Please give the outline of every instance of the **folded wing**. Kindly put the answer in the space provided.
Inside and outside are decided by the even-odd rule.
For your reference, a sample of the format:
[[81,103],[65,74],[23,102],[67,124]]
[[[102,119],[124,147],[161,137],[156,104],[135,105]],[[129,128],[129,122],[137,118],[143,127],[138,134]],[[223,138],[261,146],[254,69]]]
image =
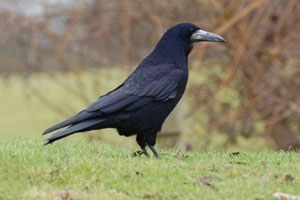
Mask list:
[[76,124],[86,128],[88,124],[95,124],[98,119],[98,124],[108,115],[132,111],[140,108],[149,103],[156,101],[167,101],[170,99],[175,98],[177,85],[184,75],[182,70],[174,64],[166,64],[164,65],[153,66],[149,68],[138,68],[124,83],[114,90],[100,97],[87,108],[76,115],[66,120],[47,129],[43,134],[46,134],[64,127],[69,126],[69,128],[75,129]]

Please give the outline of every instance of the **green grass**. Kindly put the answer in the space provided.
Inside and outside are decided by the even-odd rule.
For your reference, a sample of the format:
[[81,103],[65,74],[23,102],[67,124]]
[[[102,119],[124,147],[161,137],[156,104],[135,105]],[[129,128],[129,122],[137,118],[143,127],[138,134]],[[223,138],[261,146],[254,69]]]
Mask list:
[[237,153],[237,155],[224,152],[182,153],[175,150],[160,150],[163,157],[159,160],[153,158],[149,159],[143,156],[139,157],[131,157],[131,153],[138,149],[106,145],[94,142],[89,142],[83,139],[77,139],[70,141],[61,141],[49,146],[42,146],[39,140],[24,138],[10,139],[0,142],[0,199],[253,199],[272,199],[272,193],[279,191],[294,194],[299,194],[300,178],[300,157],[298,152],[281,152],[265,151],[258,153]]

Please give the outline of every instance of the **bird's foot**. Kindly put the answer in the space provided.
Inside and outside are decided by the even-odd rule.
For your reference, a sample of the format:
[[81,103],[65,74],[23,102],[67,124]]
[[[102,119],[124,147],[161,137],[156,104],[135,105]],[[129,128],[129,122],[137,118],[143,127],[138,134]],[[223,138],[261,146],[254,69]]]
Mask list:
[[137,151],[133,153],[132,152],[132,157],[135,157],[140,156],[144,154],[146,157],[150,158],[150,157],[146,149],[147,148],[143,148],[142,150]]
[[144,152],[140,150],[137,151],[132,153],[132,157],[137,157],[142,155],[143,153],[144,155]]
[[[146,151],[146,147],[143,147],[141,151],[137,151],[133,153],[132,154],[133,157],[141,156],[143,153],[146,157],[150,158],[150,156],[147,150]],[[153,153],[156,158],[160,158],[160,157],[155,147],[156,146],[151,145],[147,145]]]

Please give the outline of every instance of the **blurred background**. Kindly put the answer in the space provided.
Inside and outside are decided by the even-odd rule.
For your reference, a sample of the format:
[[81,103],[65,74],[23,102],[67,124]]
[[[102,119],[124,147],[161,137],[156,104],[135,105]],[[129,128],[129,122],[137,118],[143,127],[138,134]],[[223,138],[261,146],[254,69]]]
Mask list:
[[[192,22],[204,29],[221,35],[227,40],[227,44],[205,43],[197,43],[189,58],[190,76],[186,92],[177,110],[164,127],[165,137],[159,138],[160,141],[173,141],[167,145],[186,150],[233,149],[241,151],[255,151],[269,148],[287,150],[300,148],[300,26],[300,2],[295,0],[288,1],[282,0],[275,1],[267,0],[226,0],[222,1],[180,0],[165,1],[157,0],[150,1],[134,0],[123,1],[111,0],[0,0],[0,111],[0,135],[2,139],[13,139],[17,137],[28,137],[43,140],[41,134],[44,129],[78,112],[101,95],[118,86],[136,66],[153,48],[166,29],[180,22]],[[90,139],[122,145],[136,145],[134,138],[119,137],[114,130],[101,130],[90,134],[79,134],[68,139],[86,136]]]

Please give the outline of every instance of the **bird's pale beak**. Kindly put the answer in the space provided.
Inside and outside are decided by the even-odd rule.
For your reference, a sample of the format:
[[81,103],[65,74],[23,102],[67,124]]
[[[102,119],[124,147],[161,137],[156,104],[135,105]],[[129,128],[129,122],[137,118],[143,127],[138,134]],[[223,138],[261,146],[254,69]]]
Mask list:
[[198,30],[192,34],[191,38],[189,39],[193,42],[207,41],[214,42],[226,42],[226,40],[222,37],[216,34],[199,29],[200,30]]

